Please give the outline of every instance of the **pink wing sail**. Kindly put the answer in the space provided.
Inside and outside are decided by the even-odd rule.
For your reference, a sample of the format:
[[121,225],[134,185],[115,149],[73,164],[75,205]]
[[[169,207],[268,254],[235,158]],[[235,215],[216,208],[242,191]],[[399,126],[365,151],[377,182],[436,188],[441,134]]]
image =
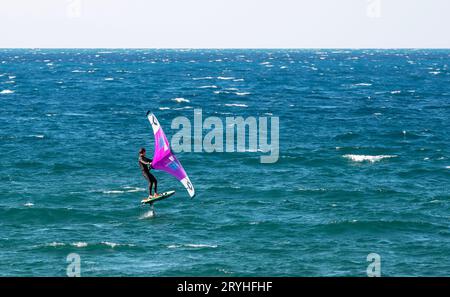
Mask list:
[[184,186],[192,199],[195,195],[195,191],[193,186],[190,180],[181,164],[173,153],[171,152],[169,143],[157,119],[153,113],[148,112],[147,117],[152,127],[154,133],[155,141],[155,145],[154,154],[152,162],[152,168],[157,170],[161,170],[166,172],[177,178]]

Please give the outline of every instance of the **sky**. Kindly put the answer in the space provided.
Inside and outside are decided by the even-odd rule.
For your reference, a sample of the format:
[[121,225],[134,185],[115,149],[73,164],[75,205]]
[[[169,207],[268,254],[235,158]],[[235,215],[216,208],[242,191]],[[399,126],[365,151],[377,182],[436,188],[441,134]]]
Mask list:
[[0,48],[450,48],[450,16],[450,0],[444,0],[0,0]]

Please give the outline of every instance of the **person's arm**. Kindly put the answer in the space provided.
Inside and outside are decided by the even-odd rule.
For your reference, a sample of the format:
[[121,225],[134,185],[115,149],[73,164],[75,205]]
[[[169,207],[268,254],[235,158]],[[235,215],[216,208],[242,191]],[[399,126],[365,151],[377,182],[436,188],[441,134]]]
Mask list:
[[145,157],[141,156],[139,159],[139,161],[143,164],[151,166],[152,159],[149,159]]

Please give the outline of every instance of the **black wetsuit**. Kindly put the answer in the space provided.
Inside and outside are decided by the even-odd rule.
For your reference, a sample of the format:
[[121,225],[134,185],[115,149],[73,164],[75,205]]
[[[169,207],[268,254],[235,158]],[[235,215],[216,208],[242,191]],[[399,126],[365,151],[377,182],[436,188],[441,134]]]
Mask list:
[[149,184],[149,195],[152,195],[152,188],[154,184],[155,193],[157,193],[157,181],[155,177],[150,173],[150,171],[149,167],[151,167],[150,164],[153,160],[140,155],[139,158],[138,162],[144,177],[148,182]]

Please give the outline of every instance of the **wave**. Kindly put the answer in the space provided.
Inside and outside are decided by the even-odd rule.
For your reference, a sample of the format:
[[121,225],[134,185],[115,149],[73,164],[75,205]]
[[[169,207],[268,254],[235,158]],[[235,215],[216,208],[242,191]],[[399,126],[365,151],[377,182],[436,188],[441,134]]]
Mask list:
[[249,106],[245,104],[231,103],[233,104],[225,104],[225,106],[230,107],[242,107],[246,108]]
[[239,96],[244,96],[249,95],[252,93],[248,92],[236,92],[235,94]]
[[214,78],[209,76],[208,77],[204,77],[192,78],[192,80],[210,80]]
[[104,194],[120,194],[127,193],[142,192],[146,190],[144,188],[132,187],[124,187],[123,190],[106,190],[101,192]]
[[199,244],[183,244],[179,245],[173,244],[175,245],[170,245],[166,247],[172,249],[181,248],[216,248],[219,246],[217,245]]
[[27,137],[36,138],[42,139],[46,136],[42,135],[30,135]]
[[99,246],[104,246],[112,248],[121,247],[134,247],[137,245],[132,244],[114,243],[116,242],[103,241],[99,243],[93,243],[83,242],[78,242],[67,243],[61,242],[53,242],[38,246],[36,247],[61,247],[70,246],[78,248],[83,248]]
[[236,78],[232,77],[224,77],[221,76],[217,77],[217,79],[222,80],[233,80]]
[[7,89],[3,90],[0,92],[0,94],[13,94],[15,91]]
[[347,155],[343,155],[343,157],[351,160],[355,162],[362,162],[366,161],[374,163],[375,162],[381,161],[382,159],[398,157],[395,155],[373,155],[375,156],[367,155],[363,155],[345,154]]
[[214,89],[219,88],[217,86],[213,85],[206,85],[204,86],[203,86],[197,87],[201,89],[214,88]]
[[188,103],[191,102],[187,99],[183,98],[175,98],[171,100],[174,101],[178,103],[180,103],[184,102]]
[[159,107],[159,110],[170,110],[170,108],[168,107]]
[[108,77],[103,80],[108,81],[112,81],[115,79],[111,77]]
[[29,207],[35,206],[34,205],[34,204],[30,202],[26,203],[25,202],[24,206]]

